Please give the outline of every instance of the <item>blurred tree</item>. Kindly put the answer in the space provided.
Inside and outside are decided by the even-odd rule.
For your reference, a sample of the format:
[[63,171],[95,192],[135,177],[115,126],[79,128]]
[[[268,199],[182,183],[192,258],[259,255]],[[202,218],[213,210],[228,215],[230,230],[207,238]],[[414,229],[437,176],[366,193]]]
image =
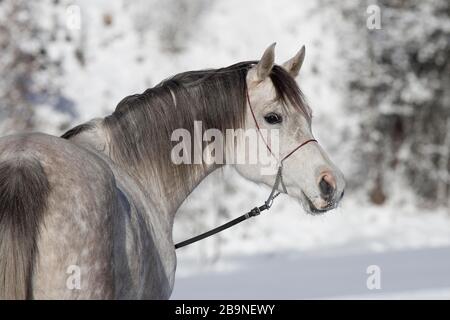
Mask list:
[[70,102],[61,95],[59,81],[62,73],[61,58],[53,50],[52,44],[59,41],[61,33],[64,29],[58,23],[55,15],[42,17],[50,8],[60,6],[59,1],[52,1],[32,2],[24,0],[2,0],[0,4],[0,46],[2,54],[0,56],[1,75],[0,82],[0,134],[32,130],[35,126],[35,117],[36,106],[46,104],[58,108],[65,108],[70,107]]
[[[449,205],[450,189],[450,42],[450,3],[446,0],[427,2],[416,0],[407,1],[397,0],[381,0],[377,2],[364,2],[344,1],[339,3],[338,10],[343,19],[342,28],[338,28],[342,39],[341,53],[348,68],[347,77],[347,107],[349,111],[359,113],[360,125],[358,137],[355,141],[354,148],[359,160],[359,169],[353,182],[355,186],[365,185],[368,189],[370,199],[377,204],[383,203],[390,193],[393,182],[399,177],[416,193],[429,204],[438,204]],[[367,27],[367,20],[371,15],[366,11],[370,4],[375,4],[380,8],[381,18],[381,29],[371,29]]]
[[163,1],[157,0],[130,1],[134,8],[134,20],[135,28],[141,36],[146,33],[150,28],[157,32],[160,44],[162,49],[168,52],[177,53],[183,50],[197,25],[201,16],[212,2],[205,0],[167,0]]

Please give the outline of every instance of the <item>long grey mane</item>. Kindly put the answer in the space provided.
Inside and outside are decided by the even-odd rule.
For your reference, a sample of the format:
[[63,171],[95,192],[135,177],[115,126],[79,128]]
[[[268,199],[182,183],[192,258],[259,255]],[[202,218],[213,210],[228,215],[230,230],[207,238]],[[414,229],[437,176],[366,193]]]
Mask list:
[[[171,134],[176,129],[185,128],[194,136],[194,120],[202,121],[202,130],[214,128],[223,132],[227,129],[243,128],[246,109],[247,86],[246,79],[248,71],[258,61],[248,61],[235,64],[225,68],[180,73],[147,90],[141,94],[134,94],[123,99],[112,114],[104,119],[104,125],[111,138],[111,158],[139,180],[150,178],[142,176],[146,171],[162,177],[166,188],[174,190],[186,189],[190,187],[190,179],[197,170],[205,170],[204,165],[174,165],[171,160],[171,150],[176,142],[171,142]],[[310,117],[310,111],[295,80],[281,66],[274,66],[270,75],[279,99],[283,100],[284,104],[296,107]],[[70,130],[62,136],[67,140],[85,130],[89,130],[89,126],[81,125]]]

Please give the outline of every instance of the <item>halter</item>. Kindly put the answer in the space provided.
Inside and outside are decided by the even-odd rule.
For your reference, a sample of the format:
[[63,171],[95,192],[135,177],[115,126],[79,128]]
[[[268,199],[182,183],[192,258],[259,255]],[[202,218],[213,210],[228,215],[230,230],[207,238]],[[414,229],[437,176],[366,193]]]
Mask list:
[[279,160],[275,154],[272,151],[269,145],[262,134],[261,130],[253,110],[248,93],[246,91],[246,96],[250,110],[259,134],[264,143],[271,154],[275,158],[279,164],[274,184],[270,193],[267,199],[262,206],[257,206],[255,207],[245,214],[226,223],[209,231],[199,235],[176,244],[175,245],[175,249],[183,247],[218,233],[254,216],[258,216],[262,211],[270,209],[275,198],[281,193],[278,189],[279,185],[281,185],[283,192],[288,193],[282,177],[283,162],[298,150],[310,142],[318,142],[314,139],[310,139],[302,143],[296,147],[286,155]]

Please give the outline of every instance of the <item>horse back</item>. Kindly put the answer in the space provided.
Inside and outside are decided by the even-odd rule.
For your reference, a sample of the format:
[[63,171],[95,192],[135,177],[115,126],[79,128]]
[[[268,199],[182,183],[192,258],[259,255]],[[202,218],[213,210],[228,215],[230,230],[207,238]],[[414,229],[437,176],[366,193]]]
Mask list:
[[43,134],[36,133],[15,135],[0,138],[0,267],[0,279],[10,279],[0,283],[0,298],[65,298],[97,299],[114,298],[113,233],[113,218],[118,206],[114,175],[107,164],[93,152],[60,138]]

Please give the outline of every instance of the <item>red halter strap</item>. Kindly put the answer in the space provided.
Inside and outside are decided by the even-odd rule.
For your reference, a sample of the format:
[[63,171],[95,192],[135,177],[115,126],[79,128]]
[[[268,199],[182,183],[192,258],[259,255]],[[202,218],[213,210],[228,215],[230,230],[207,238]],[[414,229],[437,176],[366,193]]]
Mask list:
[[311,142],[317,142],[317,140],[315,139],[310,139],[306,141],[300,144],[300,145],[295,148],[284,157],[282,158],[281,162],[282,162],[290,156],[299,149],[305,145]]
[[[272,151],[270,147],[261,132],[261,130],[253,110],[249,97],[248,92],[246,92],[246,94],[249,106],[251,113],[256,125],[258,132],[260,136],[264,142],[267,148],[274,157],[278,160],[278,158]],[[317,140],[315,139],[310,139],[306,141],[305,141],[295,148],[280,160],[280,165],[282,165],[283,161],[289,157],[298,150],[307,144],[311,142],[317,142]]]
[[261,138],[264,142],[267,148],[272,155],[273,156],[278,160],[276,156],[275,156],[267,142],[261,132],[261,130],[258,123],[251,105],[249,97],[248,92],[246,92],[247,99],[251,112],[253,118],[257,128],[259,134]]

